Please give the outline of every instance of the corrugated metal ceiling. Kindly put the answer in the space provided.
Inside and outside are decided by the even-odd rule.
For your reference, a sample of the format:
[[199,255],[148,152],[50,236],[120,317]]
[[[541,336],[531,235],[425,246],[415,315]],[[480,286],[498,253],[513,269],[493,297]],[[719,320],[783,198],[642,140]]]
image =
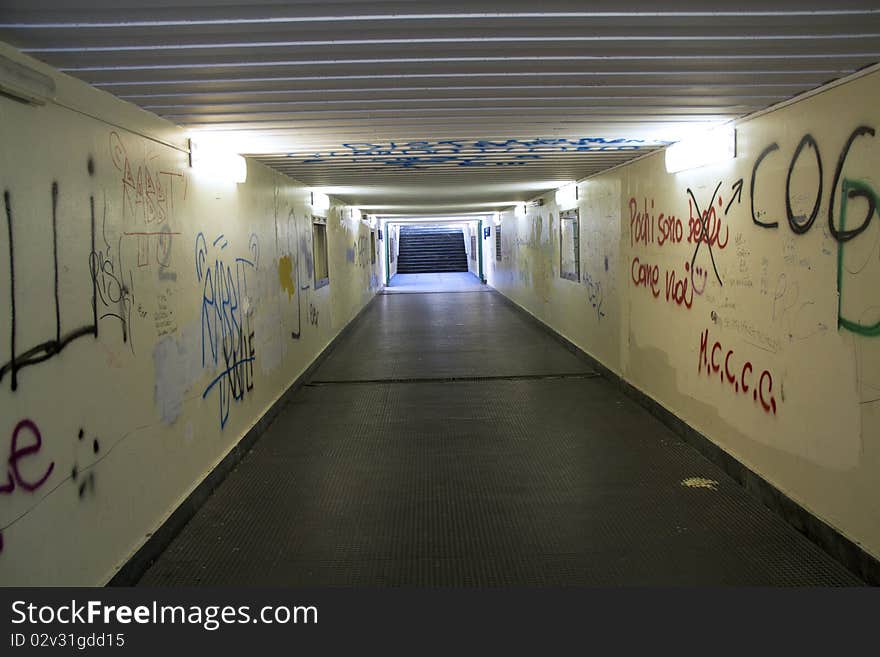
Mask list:
[[539,192],[612,166],[681,136],[695,122],[719,122],[753,112],[880,60],[880,9],[868,2],[784,2],[743,0],[706,3],[623,0],[612,2],[358,2],[266,2],[243,4],[219,1],[1,0],[0,39],[58,68],[188,128],[221,132],[240,150],[291,176],[376,212],[399,212],[472,210],[535,196]]

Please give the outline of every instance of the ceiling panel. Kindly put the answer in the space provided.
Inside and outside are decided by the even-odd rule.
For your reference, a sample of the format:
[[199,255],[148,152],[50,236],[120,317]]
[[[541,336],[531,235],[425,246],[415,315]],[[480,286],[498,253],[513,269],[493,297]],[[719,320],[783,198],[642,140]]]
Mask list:
[[276,169],[378,213],[479,210],[532,197],[545,190],[622,163],[683,136],[697,124],[718,123],[753,112],[880,61],[880,11],[875,2],[828,2],[720,1],[703,8],[692,2],[614,1],[396,2],[349,1],[236,3],[219,0],[154,0],[148,5],[130,0],[0,0],[0,38],[37,58],[196,132],[207,132]]

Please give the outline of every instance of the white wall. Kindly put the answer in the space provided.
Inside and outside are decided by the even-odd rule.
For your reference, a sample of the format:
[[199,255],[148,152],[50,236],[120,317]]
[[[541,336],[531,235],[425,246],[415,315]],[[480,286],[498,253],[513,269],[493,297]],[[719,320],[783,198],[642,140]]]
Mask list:
[[481,236],[479,234],[477,222],[470,222],[463,225],[462,229],[464,237],[468,268],[469,272],[475,276],[479,277],[479,253]]
[[399,226],[396,224],[386,224],[386,229],[384,232],[385,238],[389,240],[388,245],[388,254],[389,258],[388,263],[389,279],[397,274],[399,249]]
[[[559,208],[552,193],[544,197],[545,204],[520,217],[513,211],[503,214],[503,261],[486,268],[490,283],[696,428],[815,514],[880,558],[880,296],[880,135],[880,73],[874,72],[738,125],[738,158],[724,164],[673,174],[666,173],[663,152],[579,183],[581,282],[559,278]],[[864,232],[847,240],[837,239],[834,233],[866,225]],[[847,179],[858,194],[845,198],[840,188]],[[707,238],[702,239],[700,212],[707,212]],[[787,184],[793,218],[790,226],[786,208]],[[817,197],[819,202],[813,223],[808,226]]]
[[[370,264],[369,228],[334,204],[328,215],[330,285],[315,291],[312,270],[312,230],[307,190],[298,183],[251,160],[246,184],[219,183],[188,167],[184,134],[173,125],[21,56],[4,45],[1,52],[44,71],[57,81],[59,102],[33,107],[0,96],[0,186],[4,194],[3,228],[0,232],[0,366],[6,365],[0,384],[0,450],[8,467],[0,479],[0,583],[7,585],[92,585],[105,583],[369,300],[381,285],[379,264]],[[66,108],[62,104],[94,114],[97,118]]]

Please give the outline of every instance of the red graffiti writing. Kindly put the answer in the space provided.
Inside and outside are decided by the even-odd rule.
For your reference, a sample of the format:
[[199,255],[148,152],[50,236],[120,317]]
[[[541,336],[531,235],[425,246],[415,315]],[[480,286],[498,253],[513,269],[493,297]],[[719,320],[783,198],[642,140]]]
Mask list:
[[642,286],[650,289],[655,298],[659,296],[660,292],[659,283],[660,274],[658,265],[651,265],[647,263],[642,263],[638,257],[634,257],[631,267],[631,274],[633,282],[636,286]]
[[186,198],[187,180],[181,172],[157,170],[152,163],[156,156],[139,163],[131,160],[119,134],[115,131],[110,133],[109,142],[109,150],[114,165],[121,175],[123,210],[125,216],[139,218],[148,224],[165,222],[174,211],[175,182],[177,187],[177,193]]
[[666,283],[666,300],[673,302],[679,306],[683,305],[689,309],[692,307],[694,290],[692,285],[690,285],[690,267],[689,263],[685,262],[684,267],[687,275],[679,277],[675,270],[667,271],[665,275]]
[[[694,202],[689,198],[689,231],[688,242],[698,244],[703,241],[711,247],[716,246],[720,249],[725,249],[729,240],[729,227],[723,224],[722,215],[717,212],[714,205],[703,211],[701,215],[694,213]],[[717,200],[719,210],[723,207],[720,195]],[[722,228],[724,232],[723,242],[721,239]]]
[[683,265],[683,271],[675,269],[663,270],[663,278],[665,282],[665,288],[661,289],[660,285],[661,275],[661,266],[641,261],[639,257],[635,257],[632,262],[631,269],[631,276],[634,286],[648,288],[656,299],[660,296],[661,291],[665,291],[665,301],[690,309],[693,304],[694,295],[702,295],[706,289],[707,273],[703,268],[696,266],[692,268],[689,262],[685,261]]
[[662,246],[668,243],[675,244],[681,243],[686,235],[682,220],[674,215],[661,212],[657,215],[653,215],[654,199],[644,199],[640,210],[637,199],[633,197],[629,199],[630,219],[630,228],[631,246],[640,243],[645,245],[652,244]]
[[750,392],[754,403],[759,403],[766,413],[777,414],[777,402],[773,394],[773,378],[769,370],[763,370],[760,375],[755,375],[753,364],[749,361],[745,361],[741,367],[737,366],[733,350],[725,351],[719,341],[710,342],[709,330],[705,329],[701,335],[698,366],[698,373],[706,372],[710,377],[717,374],[722,384],[732,387],[737,394],[746,394]]
[[[637,200],[632,196],[629,201],[630,217],[630,226],[631,246],[637,243],[642,243],[646,245],[654,242],[653,231],[653,222],[648,211],[648,202],[646,198],[644,201],[644,210],[639,212]],[[654,203],[652,198],[651,203],[652,209]]]
[[678,244],[683,240],[684,234],[683,222],[678,218],[673,215],[665,216],[661,213],[657,218],[659,233],[657,244],[662,247],[666,242],[670,242],[674,244]]

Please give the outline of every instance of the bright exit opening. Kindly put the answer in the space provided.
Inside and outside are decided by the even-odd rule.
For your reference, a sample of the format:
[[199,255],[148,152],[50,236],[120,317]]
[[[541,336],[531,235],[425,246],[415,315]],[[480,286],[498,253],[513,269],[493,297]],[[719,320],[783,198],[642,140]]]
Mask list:
[[389,281],[386,292],[468,291],[483,289],[483,250],[480,220],[469,221],[405,222],[389,225],[389,234],[394,238],[389,241],[389,247],[393,252],[389,254]]

